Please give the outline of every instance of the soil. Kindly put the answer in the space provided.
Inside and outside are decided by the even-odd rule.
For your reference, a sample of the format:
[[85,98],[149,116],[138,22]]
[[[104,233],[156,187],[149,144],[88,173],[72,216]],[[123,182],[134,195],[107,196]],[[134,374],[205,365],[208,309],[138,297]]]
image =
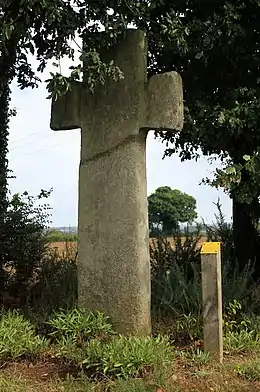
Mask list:
[[[235,370],[235,366],[245,361],[245,357],[240,356],[236,357],[226,357],[223,365],[214,364],[199,366],[183,359],[176,360],[174,364],[174,371],[169,382],[169,389],[166,390],[160,387],[155,388],[155,392],[171,392],[175,391],[182,392],[232,392],[237,391],[239,392],[260,391],[260,382],[251,382],[238,376]],[[76,376],[78,371],[70,365],[54,360],[49,359],[44,361],[42,360],[34,363],[22,362],[17,362],[9,364],[0,370],[0,375],[5,376],[18,378],[44,384],[54,379],[65,379],[68,374]]]
[[78,373],[78,369],[75,368],[75,366],[55,360],[47,359],[49,360],[40,360],[33,362],[23,361],[17,362],[13,362],[4,366],[0,371],[0,375],[19,378],[30,380],[41,381],[48,381],[54,379],[66,379],[67,375],[72,375],[76,377]]

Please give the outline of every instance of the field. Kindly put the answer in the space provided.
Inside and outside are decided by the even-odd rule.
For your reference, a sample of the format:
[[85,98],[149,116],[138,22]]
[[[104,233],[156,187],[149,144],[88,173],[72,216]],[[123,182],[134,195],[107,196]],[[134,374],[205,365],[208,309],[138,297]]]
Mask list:
[[[74,258],[76,257],[77,247],[77,242],[73,242],[67,241],[65,242],[53,242],[48,245],[53,249],[55,249],[60,256],[61,256],[65,253],[69,252],[73,259]],[[174,239],[171,237],[167,238],[167,240],[170,244],[174,249]],[[198,245],[200,246],[206,239],[207,238],[203,237],[198,241]],[[153,245],[153,240],[155,239],[150,238],[150,245]],[[183,236],[182,241],[184,244],[185,239]]]

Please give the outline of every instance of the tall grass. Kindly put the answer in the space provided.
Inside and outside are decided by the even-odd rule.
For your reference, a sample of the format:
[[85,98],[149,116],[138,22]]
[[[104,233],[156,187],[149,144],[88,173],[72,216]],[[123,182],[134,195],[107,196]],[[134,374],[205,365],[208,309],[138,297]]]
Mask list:
[[[152,280],[152,312],[155,317],[176,317],[176,315],[191,315],[197,318],[200,317],[202,308],[201,297],[201,275],[200,252],[200,240],[202,236],[202,227],[198,225],[195,233],[189,232],[188,227],[185,231],[185,238],[183,242],[183,234],[178,231],[173,235],[172,242],[170,239],[159,237],[153,240],[150,249]],[[260,296],[253,296],[253,292],[256,293],[256,289],[253,290],[252,281],[253,266],[249,263],[243,269],[239,268],[236,260],[234,257],[233,246],[232,225],[226,222],[223,214],[221,210],[220,202],[216,203],[217,208],[216,221],[212,226],[204,225],[206,232],[206,237],[208,241],[220,241],[222,244],[222,286],[224,311],[228,304],[236,299],[240,302],[245,309],[260,309]]]
[[44,314],[50,314],[60,309],[67,310],[75,308],[77,305],[77,265],[75,259],[75,252],[68,243],[61,255],[56,250],[50,249],[47,250],[45,257],[35,275],[35,283],[31,288],[30,295],[28,299],[28,306],[39,313]]
[[162,316],[172,313],[174,314],[179,313],[194,314],[198,315],[200,313],[201,297],[200,259],[199,241],[201,237],[200,230],[199,225],[195,233],[190,233],[186,228],[184,243],[182,233],[176,232],[173,237],[173,242],[170,242],[167,238],[159,237],[153,240],[150,246],[151,273],[152,279],[152,309],[153,313]]

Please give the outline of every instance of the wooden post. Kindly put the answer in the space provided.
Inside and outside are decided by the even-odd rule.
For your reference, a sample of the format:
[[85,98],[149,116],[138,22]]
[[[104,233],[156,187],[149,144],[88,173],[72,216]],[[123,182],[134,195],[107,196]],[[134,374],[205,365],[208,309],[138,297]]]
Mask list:
[[204,336],[204,352],[210,352],[221,364],[223,361],[223,337],[222,304],[221,262],[220,242],[204,242],[201,249],[201,262],[202,284],[202,298],[203,314]]

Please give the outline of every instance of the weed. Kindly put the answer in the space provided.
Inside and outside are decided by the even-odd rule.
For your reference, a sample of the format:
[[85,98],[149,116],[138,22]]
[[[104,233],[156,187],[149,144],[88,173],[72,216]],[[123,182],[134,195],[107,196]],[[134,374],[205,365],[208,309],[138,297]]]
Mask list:
[[180,315],[174,318],[166,319],[162,321],[158,322],[154,321],[153,326],[153,332],[155,336],[158,334],[167,334],[171,343],[181,345],[185,345],[200,339],[203,337],[202,321],[201,317],[197,318],[191,315],[192,314],[187,315],[183,314],[185,315]]
[[143,376],[147,373],[152,372],[156,369],[156,373],[161,372],[165,372],[167,368],[171,367],[172,355],[172,351],[167,339],[159,336],[155,339],[148,337],[129,337],[119,336],[114,338],[107,342],[102,342],[99,340],[91,340],[86,353],[86,358],[83,362],[83,366],[85,370],[89,370],[94,377],[100,377],[119,378],[126,379],[130,377],[139,377]]
[[114,392],[154,392],[158,390],[163,391],[165,390],[163,389],[156,388],[156,383],[151,382],[147,382],[142,379],[130,379],[124,380],[118,379],[115,383],[111,385],[111,391]]
[[202,323],[200,318],[193,317],[191,314],[187,315],[186,316],[185,314],[180,316],[175,322],[175,324],[174,324],[177,336],[176,337],[176,341],[180,342],[180,341],[184,342],[186,341],[191,342],[200,339],[202,336]]
[[75,307],[77,303],[77,267],[74,260],[69,260],[66,258],[60,259],[55,252],[49,252],[46,256],[46,260],[43,261],[37,273],[37,283],[32,287],[29,302],[30,307],[37,310],[37,313],[49,314],[60,309],[71,309]]
[[257,358],[256,360],[252,360],[248,362],[241,365],[238,365],[236,368],[237,373],[241,376],[249,380],[250,381],[260,381],[260,362]]
[[83,310],[74,309],[69,312],[64,312],[55,313],[53,317],[46,323],[50,327],[50,331],[49,335],[53,337],[55,342],[67,340],[79,344],[83,342],[87,342],[91,338],[104,338],[110,335],[114,334],[112,326],[109,322],[109,318],[102,313],[98,312],[94,313],[89,311]]
[[226,309],[226,313],[223,317],[223,321],[224,333],[226,334],[230,332],[233,332],[248,331],[251,326],[251,321],[243,314],[242,313],[242,307],[241,303],[236,300],[233,300],[235,301],[229,303]]
[[199,348],[195,349],[193,348],[190,350],[185,351],[183,350],[177,350],[175,351],[175,355],[190,363],[190,365],[194,365],[200,366],[208,364],[211,361],[212,357],[210,353],[206,353],[200,349]]
[[224,346],[226,351],[233,353],[241,353],[255,349],[259,349],[260,347],[260,335],[256,334],[254,330],[249,331],[245,330],[242,330],[238,332],[229,332],[225,335],[224,340]]
[[13,360],[23,356],[28,357],[36,356],[43,352],[47,347],[48,343],[45,339],[40,337],[36,335],[33,325],[17,312],[13,312],[9,311],[9,312],[2,314],[0,318],[0,358],[2,361]]
[[198,244],[200,237],[199,233],[193,234],[186,231],[186,235],[184,244],[182,234],[177,232],[174,236],[174,246],[165,238],[159,237],[154,240],[150,247],[151,272],[152,278],[152,310],[154,315],[160,315],[164,317],[169,314],[176,315],[176,313],[187,314],[191,313],[197,315],[200,313],[201,301],[200,257]]
[[200,349],[192,349],[191,354],[190,352],[191,357],[191,361],[197,365],[199,366],[207,364],[211,359],[211,354],[208,352],[206,353]]

